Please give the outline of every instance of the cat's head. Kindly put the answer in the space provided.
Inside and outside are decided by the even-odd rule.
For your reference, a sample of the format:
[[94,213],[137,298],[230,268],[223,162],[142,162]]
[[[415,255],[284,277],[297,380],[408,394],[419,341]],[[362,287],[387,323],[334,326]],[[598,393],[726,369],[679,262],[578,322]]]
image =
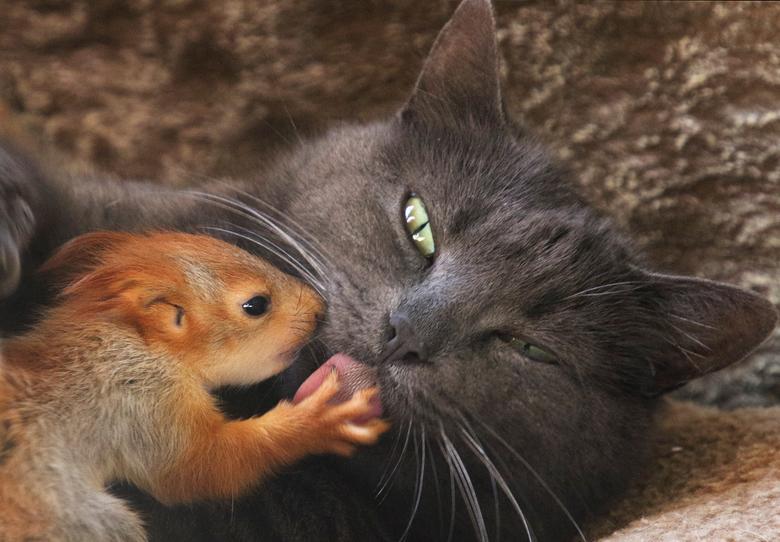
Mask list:
[[[767,300],[729,285],[650,272],[609,220],[598,215],[576,194],[565,173],[534,140],[519,134],[505,114],[501,98],[494,19],[488,0],[465,0],[436,40],[410,99],[395,118],[383,123],[335,130],[319,142],[302,149],[279,179],[279,192],[289,215],[316,237],[328,298],[328,320],[321,337],[332,353],[343,351],[376,372],[385,409],[394,423],[400,442],[391,461],[414,442],[419,468],[420,448],[433,453],[448,518],[450,471],[456,488],[463,487],[457,514],[468,522],[466,511],[490,517],[493,507],[488,471],[496,469],[507,483],[496,482],[502,508],[502,524],[508,532],[525,533],[520,508],[541,540],[574,529],[565,509],[578,518],[621,485],[639,458],[656,395],[741,359],[762,342],[775,325],[776,313]],[[412,482],[420,474],[412,460],[406,474]],[[291,178],[299,184],[288,193]],[[492,518],[484,528],[493,533]]]

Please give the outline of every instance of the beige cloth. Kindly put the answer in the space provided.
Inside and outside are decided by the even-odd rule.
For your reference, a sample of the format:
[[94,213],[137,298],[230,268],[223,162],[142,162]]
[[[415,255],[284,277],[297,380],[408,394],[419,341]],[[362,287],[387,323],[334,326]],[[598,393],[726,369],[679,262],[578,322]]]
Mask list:
[[[252,166],[303,134],[315,133],[337,120],[373,119],[392,113],[406,98],[429,46],[456,4],[446,0],[279,0],[129,1],[116,4],[83,0],[59,3],[5,0],[0,27],[0,97],[8,112],[71,158],[125,176],[149,176],[174,184],[239,163]],[[588,197],[632,232],[660,268],[739,283],[780,299],[780,4],[756,2],[579,2],[496,2],[504,93],[510,114],[524,121],[572,166]],[[778,490],[779,409],[722,413],[676,404],[664,419],[665,432],[658,442],[659,458],[647,485],[613,511],[614,526],[633,520],[610,540],[780,540]],[[738,390],[747,380],[770,391],[779,373],[780,335],[736,374]]]
[[774,542],[780,540],[780,407],[757,409],[743,409],[727,412],[697,406],[687,403],[670,402],[661,415],[659,433],[654,442],[655,461],[651,464],[643,482],[632,489],[623,500],[615,505],[601,524],[592,528],[593,539],[614,542],[727,542]]

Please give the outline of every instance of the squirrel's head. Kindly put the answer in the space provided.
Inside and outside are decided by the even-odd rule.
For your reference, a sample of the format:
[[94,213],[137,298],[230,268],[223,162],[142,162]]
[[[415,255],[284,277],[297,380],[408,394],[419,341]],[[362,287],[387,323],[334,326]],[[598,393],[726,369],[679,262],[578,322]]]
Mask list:
[[41,272],[62,287],[62,307],[77,318],[96,319],[133,329],[151,350],[161,350],[195,370],[212,386],[233,384],[240,385],[260,381],[285,369],[313,331],[323,308],[321,300],[311,288],[260,259],[232,245],[208,236],[167,232],[140,234],[113,232],[97,232],[83,235],[67,243],[41,268]]

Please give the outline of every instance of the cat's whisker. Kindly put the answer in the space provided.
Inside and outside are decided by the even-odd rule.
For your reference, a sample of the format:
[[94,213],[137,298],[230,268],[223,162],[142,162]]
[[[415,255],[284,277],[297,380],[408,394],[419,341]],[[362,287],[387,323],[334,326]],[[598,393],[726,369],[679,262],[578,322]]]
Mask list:
[[431,467],[433,479],[433,485],[436,496],[437,508],[437,513],[439,521],[439,532],[442,532],[444,526],[444,522],[442,512],[442,505],[440,489],[439,483],[440,484],[433,447],[434,446],[428,445],[427,450],[430,455],[430,459],[429,463]]
[[[395,436],[393,445],[385,463],[382,473],[376,486],[375,491],[377,491],[384,481],[386,477],[389,473],[391,467],[394,463],[393,459],[400,443],[401,439],[402,431],[397,431]],[[379,494],[375,493],[375,498]]]
[[[390,487],[390,483],[402,462],[404,458],[409,442],[411,435],[413,422],[410,419],[403,446],[399,455],[399,457],[395,465],[390,473],[381,485],[374,498],[378,498]],[[380,505],[386,497],[386,495],[379,500]]]
[[697,371],[701,371],[701,368],[699,364],[693,360],[693,356],[704,357],[683,347],[677,343],[675,345],[683,354],[687,360]]
[[[501,532],[501,521],[500,502],[499,500],[497,476],[495,475],[488,469],[490,476],[490,481],[491,491],[493,498],[495,519],[494,517],[495,525],[495,539],[497,542],[500,540]],[[522,517],[521,522],[524,518],[524,515],[521,509],[517,513]],[[484,460],[478,456],[478,458],[484,465]],[[501,477],[500,471],[496,468],[499,477]],[[514,498],[513,494],[510,501]],[[529,542],[531,541],[529,536]],[[470,448],[471,446],[467,443]]]
[[[320,252],[308,242],[309,248],[302,246],[306,239],[296,239],[292,234],[296,232],[290,231],[290,226],[282,227],[281,223],[256,209],[238,200],[224,196],[213,194],[195,192],[191,191],[190,193],[208,197],[214,200],[231,205],[238,210],[240,210],[249,215],[248,218],[254,218],[256,223],[268,227],[297,250],[306,258],[314,260],[320,267],[324,263],[319,259],[319,255],[312,254],[311,249]],[[247,193],[245,193],[248,197],[261,203],[263,202]],[[300,224],[296,226],[301,230]]]
[[521,462],[553,499],[575,528],[580,538],[585,542],[588,542],[583,531],[571,513],[556,494],[544,480],[541,476],[523,456],[494,430],[483,421],[477,418],[474,418],[476,422],[480,424],[486,432],[506,448],[508,452]]
[[[302,247],[291,238],[280,226],[272,221],[269,217],[265,217],[253,209],[234,199],[196,191],[188,191],[176,194],[180,197],[186,196],[228,211],[238,215],[259,225],[265,228],[269,227],[296,249],[306,261],[310,265],[322,276],[325,276],[322,263],[313,258],[311,254],[301,248]],[[252,232],[254,237],[258,234],[251,230],[245,230]],[[264,238],[265,241],[271,242],[270,240]],[[265,220],[257,220],[262,217]]]
[[500,533],[500,523],[498,523],[498,503],[497,494],[495,491],[495,484],[497,483],[520,518],[524,526],[529,542],[536,540],[527,518],[520,505],[500,471],[489,457],[486,451],[472,431],[461,425],[460,429],[465,442],[472,451],[489,472],[494,490],[494,499],[496,503],[497,525],[497,533]]
[[288,119],[293,129],[293,132],[297,139],[300,145],[304,145],[304,141],[300,134],[296,125],[286,105],[283,105],[283,108]]
[[319,274],[324,275],[323,263],[321,262],[284,228],[280,226],[277,222],[266,215],[240,201],[224,196],[191,190],[186,192],[187,195],[204,200],[210,201],[214,204],[221,203],[227,210],[231,210],[247,219],[252,221],[258,225],[269,229],[298,252]]
[[[509,484],[503,476],[500,469],[489,455],[466,417],[450,398],[445,395],[439,394],[441,401],[438,406],[446,405],[446,417],[458,419],[454,421],[458,426],[469,449],[475,454],[477,458],[486,468],[491,479],[491,485],[494,489],[496,483],[507,498],[524,525],[529,541],[536,541],[533,530],[518,500],[515,496]],[[498,496],[495,490],[493,494],[496,508],[496,529],[497,537],[500,537],[500,517]],[[499,461],[501,456],[494,453]],[[503,469],[508,470],[506,464]],[[440,419],[439,424],[443,424]]]
[[[615,282],[592,287],[573,293],[561,299],[564,301],[574,299],[580,297],[589,297],[590,292],[599,292],[590,295],[597,296],[606,295],[636,290],[640,288],[643,283],[640,281],[623,281],[619,282]],[[608,292],[600,292],[600,290],[616,286],[636,286],[638,288],[613,290]]]
[[405,540],[409,533],[420,505],[423,489],[425,471],[426,451],[425,429],[423,425],[421,429],[421,445],[422,451],[418,455],[417,435],[415,431],[414,437],[415,455],[420,468],[416,475],[414,503],[410,518],[399,540],[401,542]]
[[716,329],[714,326],[708,325],[698,321],[694,320],[675,314],[670,313],[669,316],[672,318],[678,319],[694,325],[713,330]]
[[317,289],[317,293],[324,297],[324,286],[318,278],[286,251],[278,245],[269,239],[258,236],[251,230],[229,223],[226,225],[239,231],[230,230],[207,226],[202,228],[207,231],[219,231],[230,234],[258,245],[270,251],[288,264]]
[[[315,286],[319,287],[318,280],[307,270],[302,266],[287,253],[269,240],[242,233],[225,228],[212,226],[204,226],[200,229],[204,231],[218,232],[224,234],[231,235],[235,237],[259,246],[270,252],[280,258],[281,260],[289,265]],[[239,227],[229,223],[229,226],[239,229]]]
[[294,142],[289,139],[270,122],[265,118],[261,119],[262,124],[268,128],[282,141],[284,145],[288,147],[292,147],[293,143]]
[[625,288],[605,291],[603,292],[598,292],[583,294],[577,296],[564,298],[564,300],[568,300],[582,298],[595,297],[610,296],[618,294],[625,294],[633,291],[637,291],[641,289],[641,287],[636,287],[634,288]]
[[267,243],[273,246],[279,251],[283,253],[288,259],[287,261],[292,265],[295,264],[298,271],[302,273],[306,273],[307,276],[312,278],[320,286],[318,287],[325,289],[319,277],[314,275],[299,262],[290,254],[281,247],[275,243],[266,238],[261,237],[254,231],[232,223],[226,223],[231,227],[254,239]]
[[694,337],[685,331],[676,326],[672,324],[669,324],[673,329],[688,339],[695,344],[699,346],[706,351],[711,351],[711,348],[698,339]]
[[664,338],[664,341],[668,344],[672,346],[680,352],[692,366],[698,371],[702,370],[701,369],[700,365],[694,360],[692,356],[703,358],[704,356],[695,352],[689,350],[684,347],[677,342],[673,340],[668,338]]
[[284,251],[280,251],[272,243],[237,232],[223,228],[207,226],[203,228],[206,231],[213,231],[234,236],[254,244],[271,252],[296,269],[310,284],[320,296],[324,298],[325,296],[322,286],[316,278],[304,268],[288,257]]
[[[278,228],[281,230],[281,225],[273,221],[271,218],[261,214],[256,210],[246,205],[240,201],[226,196],[193,190],[182,190],[180,191],[170,191],[169,194],[176,197],[185,197],[198,200],[200,202],[209,204],[221,209],[227,210],[245,217],[266,228],[272,225],[273,229]],[[291,232],[283,232],[289,235]],[[309,255],[302,253],[305,257]],[[294,247],[296,243],[292,243]]]
[[500,504],[497,483],[494,477],[491,476],[491,491],[493,495],[494,504],[495,524],[495,541],[499,542],[501,537],[501,519]]
[[454,469],[459,488],[466,504],[476,533],[480,542],[488,542],[488,536],[481,507],[475,489],[468,471],[457,450],[442,427],[440,427],[440,437],[445,449],[445,457]]
[[[280,211],[274,206],[266,201],[255,195],[243,190],[235,190],[241,195],[250,199],[255,203],[262,206],[269,211],[284,219],[286,225],[300,236],[300,241],[308,246],[308,248],[321,258],[324,263],[332,266],[332,261],[326,253],[325,248],[319,240],[309,232],[306,228],[286,214]],[[236,189],[226,184],[231,189]]]
[[[450,520],[448,532],[447,542],[451,542],[454,534],[455,521],[456,499],[455,487],[456,485],[455,474],[452,465],[445,455],[445,459],[447,463],[450,476],[449,475],[450,481],[451,509]],[[442,450],[443,456],[444,445],[439,437],[439,442],[440,450]]]

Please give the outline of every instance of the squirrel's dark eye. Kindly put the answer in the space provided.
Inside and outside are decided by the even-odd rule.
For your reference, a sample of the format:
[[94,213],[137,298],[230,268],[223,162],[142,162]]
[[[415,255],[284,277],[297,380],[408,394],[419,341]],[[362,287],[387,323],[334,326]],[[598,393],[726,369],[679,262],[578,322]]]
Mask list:
[[270,305],[270,299],[265,296],[255,296],[242,304],[242,307],[245,313],[254,317],[260,316],[267,312]]

